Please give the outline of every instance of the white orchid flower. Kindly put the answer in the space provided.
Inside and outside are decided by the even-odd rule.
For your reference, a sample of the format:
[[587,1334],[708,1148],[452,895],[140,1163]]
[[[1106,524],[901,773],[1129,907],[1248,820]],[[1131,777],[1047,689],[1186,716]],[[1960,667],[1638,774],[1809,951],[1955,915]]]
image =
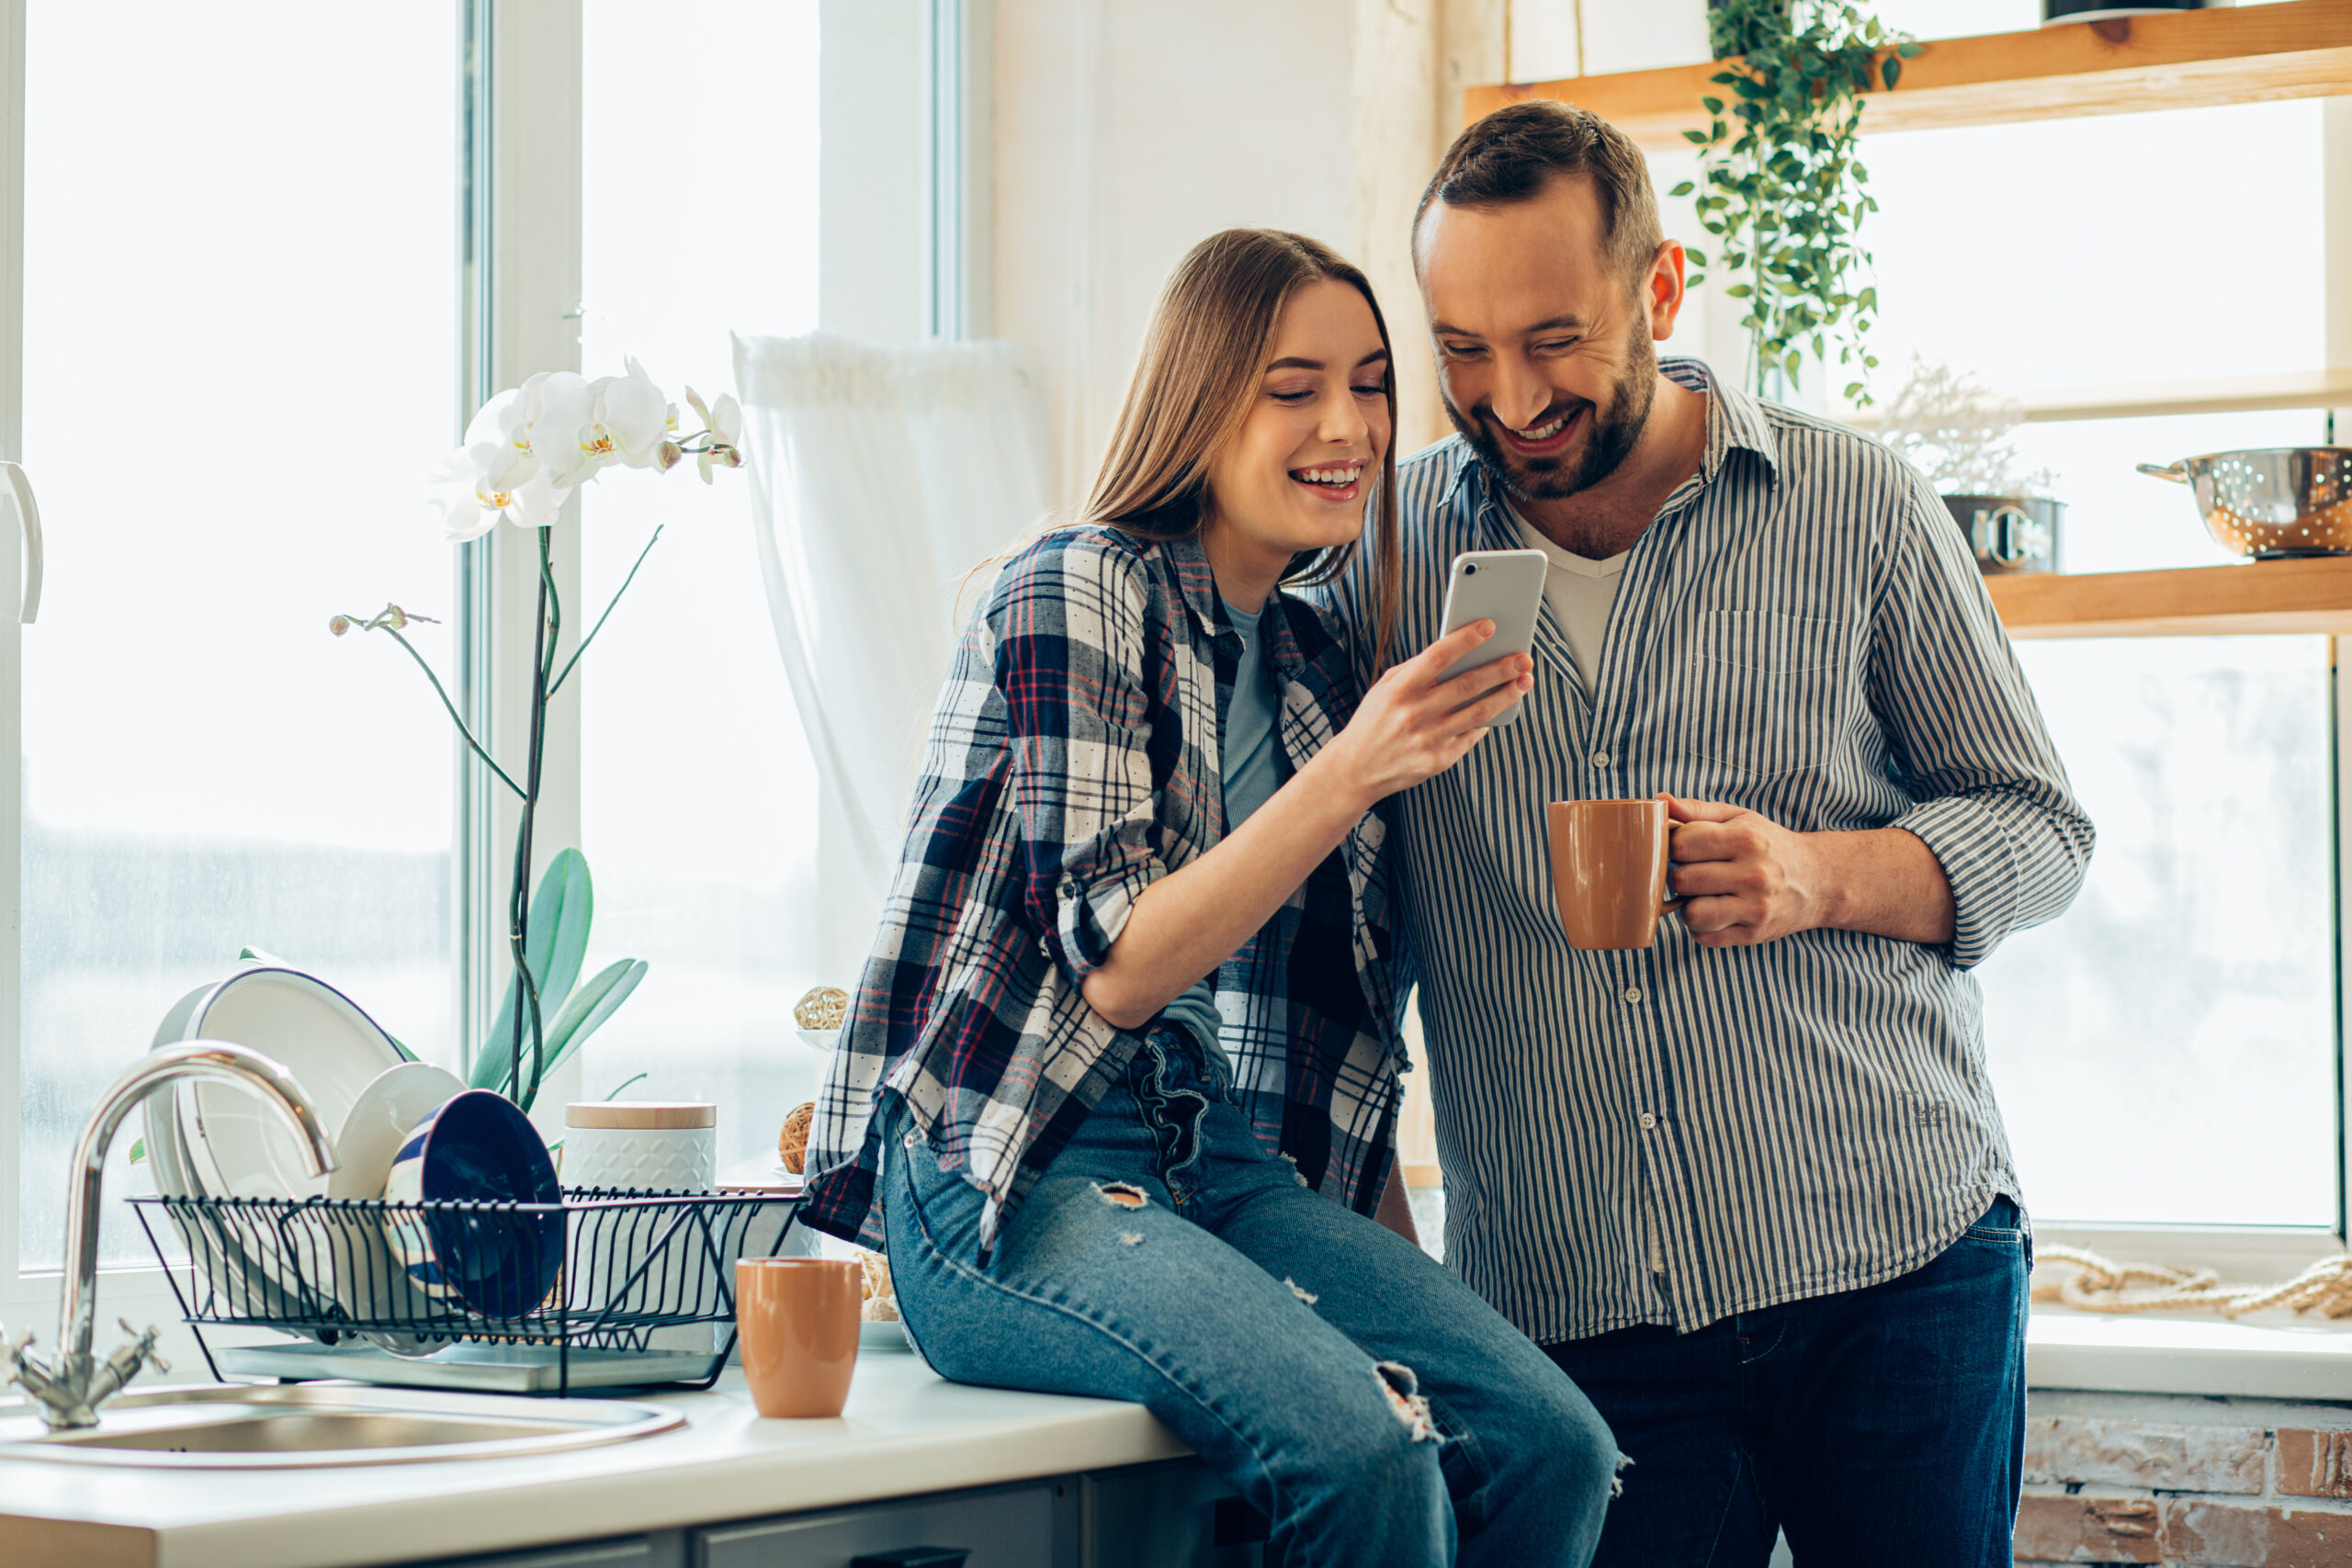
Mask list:
[[469,540],[489,532],[502,517],[525,527],[543,527],[554,522],[568,491],[554,485],[530,453],[495,440],[478,442],[448,457],[435,478],[447,537],[452,542]]
[[628,375],[605,378],[594,384],[602,392],[604,425],[617,444],[616,459],[628,468],[654,467],[660,447],[674,426],[675,412],[660,387],[643,374],[632,359]]
[[[628,378],[653,385],[651,378],[633,355],[625,355],[625,368]],[[664,403],[664,424],[666,432],[674,434],[678,426],[678,412],[675,403]]]
[[706,484],[711,483],[714,466],[741,467],[740,445],[741,418],[739,402],[732,394],[722,394],[708,407],[691,387],[686,388],[686,398],[704,427],[703,444],[697,454],[700,475]]
[[529,434],[530,449],[555,485],[568,489],[584,481],[611,462],[639,468],[653,466],[666,434],[667,402],[658,386],[638,374],[583,381],[575,377],[560,387],[551,386]]
[[469,446],[490,440],[526,452],[530,449],[533,430],[549,400],[586,387],[585,379],[574,372],[539,372],[485,403],[469,425],[464,441]]

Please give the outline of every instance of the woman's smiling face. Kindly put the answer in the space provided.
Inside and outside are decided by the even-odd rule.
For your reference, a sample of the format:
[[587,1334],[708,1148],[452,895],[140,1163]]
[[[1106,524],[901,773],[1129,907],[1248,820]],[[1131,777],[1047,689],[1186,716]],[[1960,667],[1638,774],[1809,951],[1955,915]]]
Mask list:
[[1391,438],[1388,355],[1371,308],[1360,291],[1346,283],[1324,277],[1299,288],[1284,304],[1254,402],[1239,427],[1211,461],[1207,476],[1211,504],[1203,540],[1227,598],[1252,609],[1298,554],[1348,544],[1362,532],[1365,504]]

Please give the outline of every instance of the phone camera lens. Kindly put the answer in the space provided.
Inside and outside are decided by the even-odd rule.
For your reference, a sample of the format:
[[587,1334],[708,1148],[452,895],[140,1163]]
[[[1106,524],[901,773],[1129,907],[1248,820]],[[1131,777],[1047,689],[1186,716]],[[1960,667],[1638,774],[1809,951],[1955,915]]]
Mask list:
[[1464,569],[1464,576],[1476,575],[1480,568],[1475,563],[1466,563]]

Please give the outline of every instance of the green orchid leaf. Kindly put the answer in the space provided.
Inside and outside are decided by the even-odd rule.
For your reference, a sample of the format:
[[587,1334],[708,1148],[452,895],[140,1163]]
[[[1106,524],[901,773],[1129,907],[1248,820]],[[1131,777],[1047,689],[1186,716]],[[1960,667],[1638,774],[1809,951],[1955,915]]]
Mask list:
[[[578,987],[545,1031],[546,1071],[551,1075],[625,1002],[650,968],[645,961],[622,958]],[[534,1090],[526,1083],[517,1102],[527,1111]]]
[[[553,1044],[548,1023],[569,997],[582,966],[594,915],[593,884],[585,856],[569,847],[550,860],[530,905],[526,959],[537,986],[542,1032],[542,1071],[552,1065]],[[524,1017],[524,1050],[528,1051],[528,1021],[518,976],[511,978],[498,1011],[474,1059],[470,1086],[481,1089],[503,1088],[514,1066],[517,1012]]]

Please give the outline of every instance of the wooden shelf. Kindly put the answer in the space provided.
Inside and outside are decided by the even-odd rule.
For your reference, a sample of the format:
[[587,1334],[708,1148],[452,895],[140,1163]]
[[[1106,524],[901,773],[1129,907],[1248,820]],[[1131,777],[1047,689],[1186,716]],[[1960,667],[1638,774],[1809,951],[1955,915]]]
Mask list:
[[[1925,42],[1918,57],[1905,62],[1898,89],[1871,92],[1861,123],[1864,133],[1944,128],[2352,94],[2352,0],[2295,0],[2283,4],[2197,11]],[[1709,63],[1538,83],[1470,87],[1464,94],[1464,124],[1511,102],[1538,97],[1572,102],[1608,119],[1649,149],[1686,149],[1682,130],[1706,129],[1701,96],[1725,95],[1707,80],[1723,67]]]
[[2352,557],[2266,561],[2181,570],[2081,575],[2057,574],[1993,578],[1986,580],[1998,614],[2013,638],[2352,632]]
[[[1988,400],[2030,423],[2200,413],[2315,409],[2352,409],[2352,368],[2278,372],[2253,376],[2052,389],[2011,395],[1993,391]],[[1858,429],[1875,430],[1881,425],[1881,409],[1858,410],[1834,402],[1831,416]]]

